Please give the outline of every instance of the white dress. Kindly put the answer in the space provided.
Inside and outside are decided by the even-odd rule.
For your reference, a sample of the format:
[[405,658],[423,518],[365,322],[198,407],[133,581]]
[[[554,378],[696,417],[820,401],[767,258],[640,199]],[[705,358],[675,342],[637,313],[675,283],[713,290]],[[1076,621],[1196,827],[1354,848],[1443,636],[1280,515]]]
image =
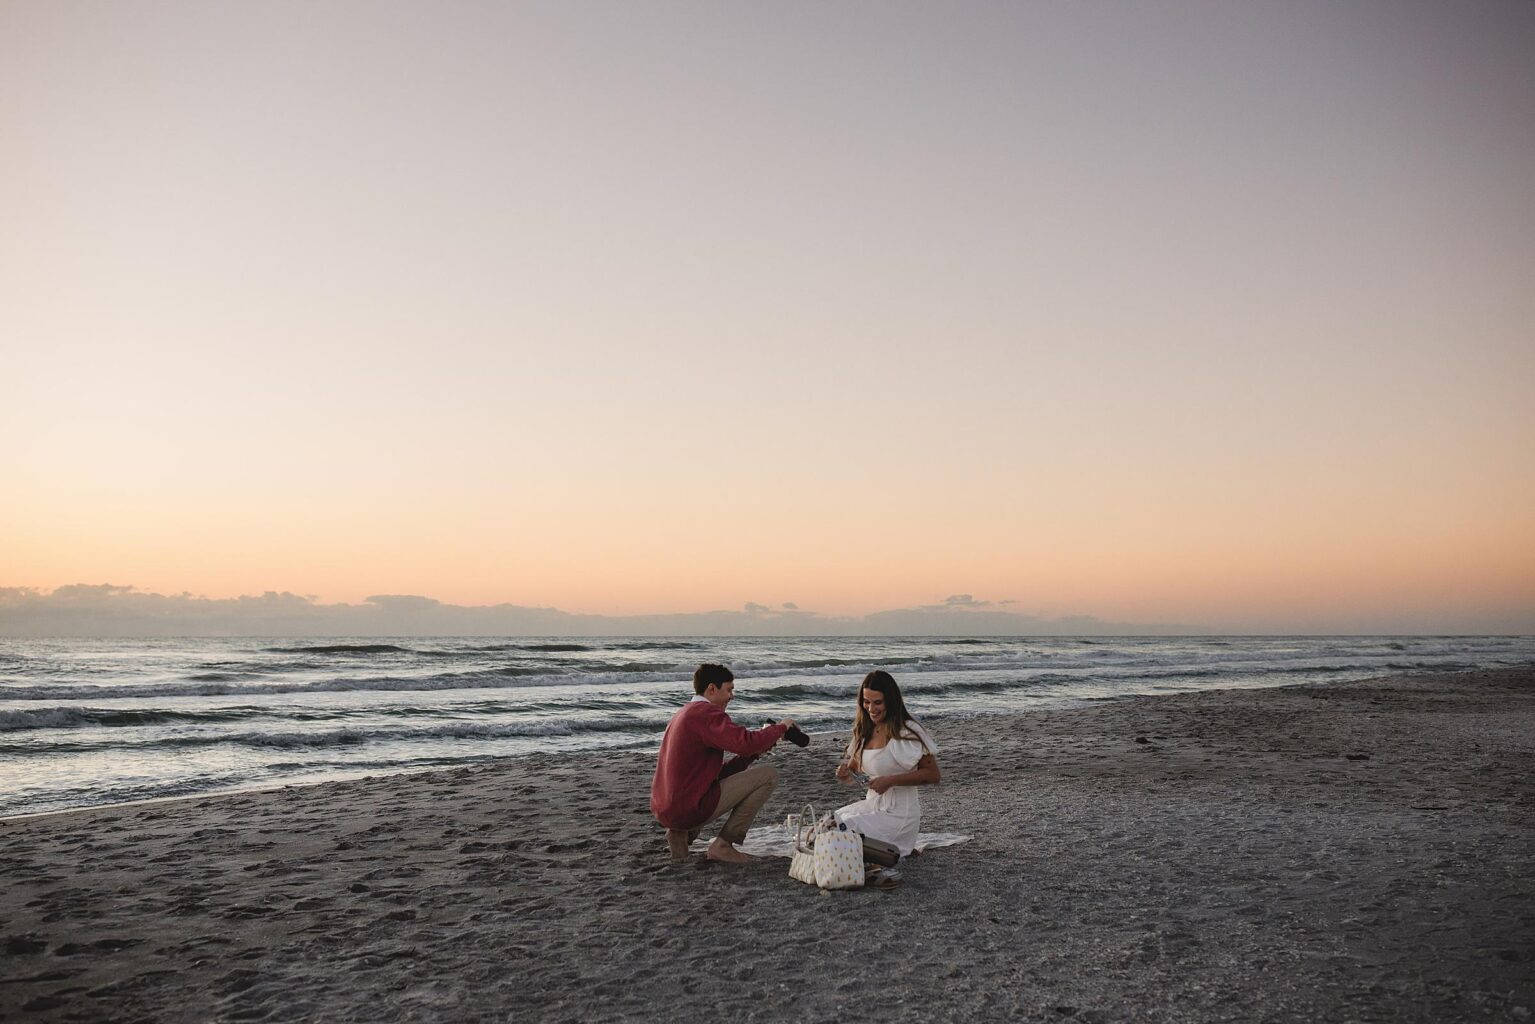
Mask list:
[[[863,800],[840,808],[835,813],[836,820],[852,830],[896,845],[903,857],[910,855],[918,838],[920,819],[920,800],[917,786],[893,786],[882,795],[869,790]],[[861,751],[861,770],[872,778],[911,771],[925,753],[937,754],[937,747],[929,734],[914,721],[908,721],[908,731],[916,737],[891,740],[884,748]]]

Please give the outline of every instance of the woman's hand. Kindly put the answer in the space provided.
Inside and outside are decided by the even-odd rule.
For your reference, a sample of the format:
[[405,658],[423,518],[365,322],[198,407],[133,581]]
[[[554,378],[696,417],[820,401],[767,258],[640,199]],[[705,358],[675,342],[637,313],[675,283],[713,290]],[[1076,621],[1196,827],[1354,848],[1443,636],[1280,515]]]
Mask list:
[[941,778],[935,756],[926,753],[919,761],[915,770],[873,778],[868,783],[869,790],[880,795],[897,786],[912,786],[937,784]]
[[856,774],[860,769],[859,758],[849,751],[842,756],[835,772],[835,777],[844,784],[853,785],[858,781]]

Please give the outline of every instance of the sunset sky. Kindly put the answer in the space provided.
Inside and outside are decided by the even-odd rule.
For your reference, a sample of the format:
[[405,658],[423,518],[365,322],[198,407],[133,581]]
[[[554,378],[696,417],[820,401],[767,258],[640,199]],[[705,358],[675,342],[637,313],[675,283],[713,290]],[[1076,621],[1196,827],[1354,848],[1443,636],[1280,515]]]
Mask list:
[[387,593],[615,615],[789,603],[832,616],[925,605],[962,592],[1037,616],[1085,615],[1236,631],[1535,631],[1535,4],[1511,3],[754,3],[0,2],[0,480],[0,587],[109,583],[222,598],[277,589],[343,603]]

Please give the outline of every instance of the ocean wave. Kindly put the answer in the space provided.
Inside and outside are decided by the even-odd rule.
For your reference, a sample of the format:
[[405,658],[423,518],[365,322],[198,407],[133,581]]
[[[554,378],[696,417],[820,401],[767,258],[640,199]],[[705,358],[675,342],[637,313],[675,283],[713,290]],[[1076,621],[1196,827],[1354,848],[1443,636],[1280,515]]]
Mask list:
[[[783,677],[803,677],[788,685],[807,685],[820,694],[841,695],[856,687],[859,677],[876,668],[892,669],[903,687],[947,686],[946,677],[986,672],[1006,673],[1023,684],[1054,672],[1112,682],[1180,677],[1194,679],[1337,672],[1361,668],[1385,671],[1499,664],[1528,659],[1535,651],[1528,642],[1514,642],[1492,651],[1454,639],[1441,641],[1389,642],[1239,649],[1200,649],[1190,641],[1174,652],[1101,647],[1067,655],[1030,650],[950,650],[909,657],[876,659],[842,656],[727,661],[750,690],[773,692]],[[249,663],[227,662],[228,670],[199,672],[187,678],[119,683],[74,682],[0,683],[0,701],[136,699],[197,696],[258,697],[264,695],[363,691],[391,692],[502,689],[543,686],[659,684],[686,684],[694,671],[691,663],[656,661],[601,661],[560,664],[530,658],[518,663],[467,666],[461,671],[350,676],[334,665],[325,676],[262,678],[260,673],[239,671]]]
[[621,674],[577,674],[544,670],[530,667],[509,666],[484,672],[457,673],[418,677],[329,678],[304,682],[260,682],[241,685],[233,682],[194,681],[99,686],[91,685],[53,685],[0,687],[0,699],[12,700],[135,699],[166,697],[219,696],[252,697],[279,694],[328,693],[363,691],[397,692],[519,688],[537,686],[646,681],[656,678],[652,673],[639,673],[626,677]]
[[363,726],[303,731],[212,732],[143,738],[133,733],[101,739],[56,742],[36,749],[25,745],[2,748],[10,755],[51,754],[128,748],[140,753],[155,749],[180,749],[225,745],[290,748],[349,746],[379,742],[413,742],[454,739],[487,740],[520,737],[570,736],[580,733],[658,733],[665,727],[664,719],[620,717],[603,719],[564,718],[527,722],[476,722],[458,721],[405,728],[371,727]]
[[562,653],[587,652],[597,649],[585,644],[569,642],[561,643],[504,643],[466,646],[443,649],[424,649],[412,652],[431,657],[463,657],[491,653],[514,652],[547,653]]
[[[112,708],[69,706],[0,710],[0,734],[93,728],[128,729],[173,725],[178,726],[222,725],[259,720],[318,723],[381,718],[410,721],[460,720],[466,717],[502,716],[543,711],[558,711],[569,704],[534,704],[517,700],[487,700],[436,706],[418,703],[355,707],[305,707],[238,705],[191,710]],[[579,705],[584,715],[599,716],[603,711],[621,715],[639,709],[670,710],[671,701],[641,702],[603,699],[599,696],[584,696]]]
[[795,660],[767,666],[773,669],[785,668],[794,669],[836,668],[855,666],[866,666],[872,664],[887,668],[921,664],[925,662],[932,663],[933,659],[926,659],[919,657],[903,657],[879,659],[875,662],[865,656],[864,658],[831,658]]
[[416,653],[410,649],[391,644],[338,644],[334,645],[322,645],[263,648],[267,652],[291,654],[367,654],[390,653]]
[[[281,675],[307,671],[324,671],[328,667],[323,659],[292,660],[288,659],[242,659],[237,660],[203,661],[193,666],[202,673],[225,673],[234,676],[254,677],[268,675]],[[199,678],[195,675],[188,678]]]
[[[948,693],[979,692],[992,692],[1081,683],[1090,678],[1076,673],[1042,672],[1030,676],[983,679],[952,678],[930,682],[917,677],[902,684],[903,692],[929,696],[941,696]],[[858,679],[846,683],[802,682],[754,686],[748,691],[751,697],[791,698],[798,697],[829,697],[855,701],[858,688]]]
[[85,707],[58,707],[36,709],[0,710],[0,733],[50,729],[68,729],[88,727],[132,727],[171,724],[228,722],[255,717],[297,718],[292,712],[274,716],[271,712],[253,708],[233,708],[193,711],[113,709]]
[[586,644],[570,642],[548,643],[506,643],[482,644],[442,649],[424,649],[416,652],[427,656],[438,657],[459,657],[490,653],[513,652],[554,653],[587,652],[598,649]]

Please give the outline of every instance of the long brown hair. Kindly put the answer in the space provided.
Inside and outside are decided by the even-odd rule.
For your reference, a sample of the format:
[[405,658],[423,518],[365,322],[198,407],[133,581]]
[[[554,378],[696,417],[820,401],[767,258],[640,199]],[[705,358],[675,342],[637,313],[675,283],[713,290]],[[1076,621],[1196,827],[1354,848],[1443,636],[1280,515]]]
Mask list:
[[857,706],[852,731],[852,749],[854,753],[860,752],[874,735],[875,723],[866,714],[863,703],[862,693],[865,689],[878,691],[885,699],[885,724],[891,739],[901,738],[920,739],[908,726],[915,721],[907,710],[899,688],[892,676],[883,670],[876,670],[867,674],[860,687],[856,699]]

